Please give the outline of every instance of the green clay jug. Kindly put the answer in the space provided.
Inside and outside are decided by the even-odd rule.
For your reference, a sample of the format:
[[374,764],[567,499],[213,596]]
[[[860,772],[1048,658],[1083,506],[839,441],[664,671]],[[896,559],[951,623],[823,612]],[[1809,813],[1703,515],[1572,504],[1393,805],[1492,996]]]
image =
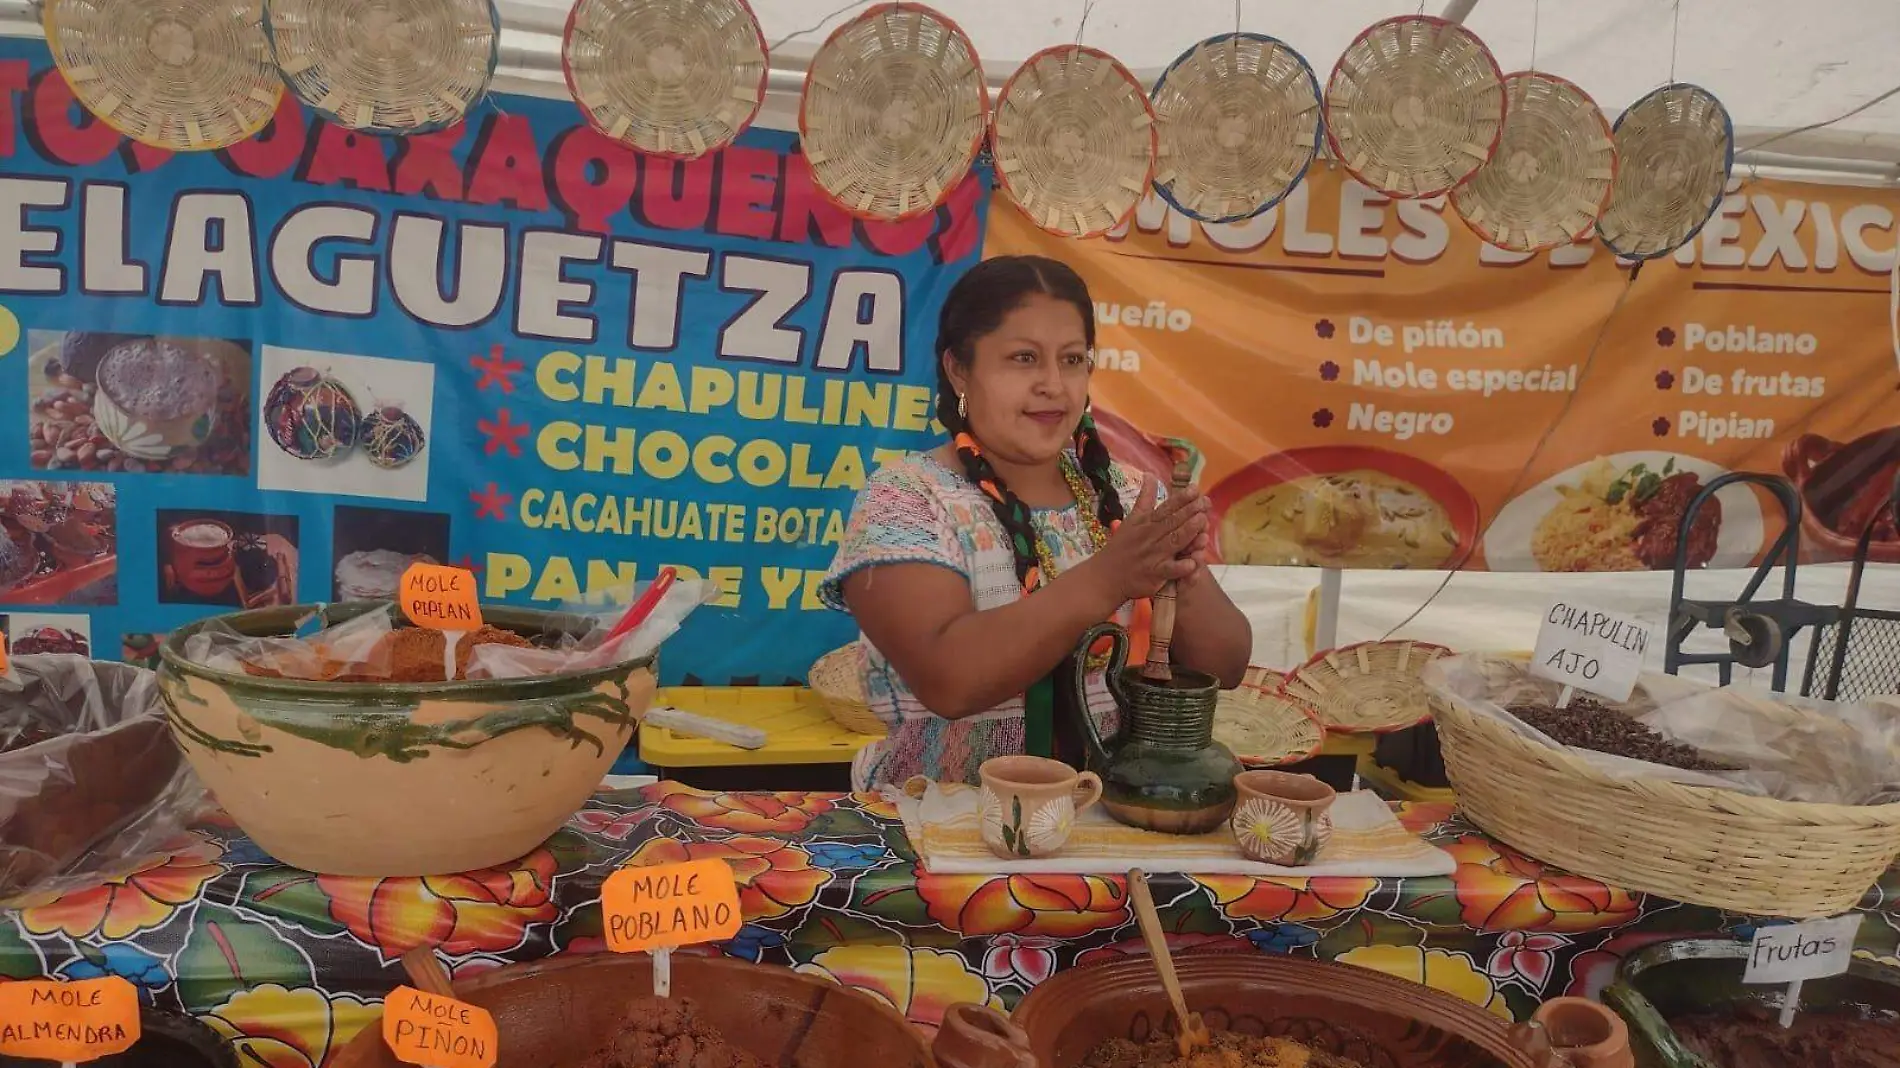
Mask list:
[[[1089,748],[1091,768],[1103,779],[1102,805],[1116,820],[1130,826],[1171,834],[1199,834],[1215,830],[1227,821],[1236,803],[1235,777],[1244,770],[1231,750],[1212,738],[1219,683],[1213,676],[1176,667],[1170,683],[1143,679],[1140,667],[1127,667],[1128,635],[1120,625],[1104,622],[1088,630],[1075,655],[1074,699],[1068,703]],[[1111,641],[1105,681],[1121,713],[1122,727],[1112,738],[1102,738],[1086,702],[1088,651],[1105,636]]]

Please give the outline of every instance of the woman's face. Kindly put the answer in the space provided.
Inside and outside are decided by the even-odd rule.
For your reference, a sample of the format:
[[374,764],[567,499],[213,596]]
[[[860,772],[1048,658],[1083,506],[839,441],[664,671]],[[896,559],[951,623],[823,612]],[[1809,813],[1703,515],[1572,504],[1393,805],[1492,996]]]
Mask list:
[[1083,317],[1075,305],[1035,292],[1005,316],[996,330],[977,339],[971,361],[966,366],[943,354],[951,384],[965,400],[970,427],[986,451],[1018,464],[1052,463],[1071,442],[1087,403],[1091,364]]

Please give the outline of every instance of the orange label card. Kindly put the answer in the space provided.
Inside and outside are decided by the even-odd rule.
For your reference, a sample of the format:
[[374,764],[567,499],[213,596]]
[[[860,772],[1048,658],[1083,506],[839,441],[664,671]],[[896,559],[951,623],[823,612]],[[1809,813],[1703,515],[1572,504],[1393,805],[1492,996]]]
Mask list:
[[492,1015],[486,1010],[452,998],[430,994],[405,985],[395,988],[385,1000],[382,1027],[383,1039],[396,1058],[406,1063],[442,1068],[492,1068],[498,1057],[498,1031]]
[[139,1041],[141,1034],[138,996],[131,982],[115,975],[72,982],[41,980],[0,983],[0,1055],[60,1062],[85,1062],[126,1051]]
[[602,888],[603,927],[609,948],[617,952],[637,952],[729,939],[739,932],[743,920],[735,876],[724,860],[710,859],[673,864],[622,868],[608,877]]
[[446,631],[472,631],[481,627],[483,622],[481,610],[477,597],[477,582],[471,571],[449,566],[418,563],[410,566],[402,575],[400,603],[404,615],[417,626]]
[[4,630],[0,628],[0,678],[9,675],[9,639]]

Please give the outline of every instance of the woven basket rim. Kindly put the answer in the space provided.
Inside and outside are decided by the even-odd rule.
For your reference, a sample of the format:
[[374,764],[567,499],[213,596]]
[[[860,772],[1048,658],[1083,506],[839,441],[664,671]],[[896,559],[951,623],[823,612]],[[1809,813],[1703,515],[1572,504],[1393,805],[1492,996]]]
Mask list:
[[[751,24],[763,58],[754,101],[748,113],[735,127],[730,139],[723,144],[709,146],[705,152],[697,154],[651,150],[627,145],[630,151],[659,158],[679,160],[692,160],[709,156],[738,141],[753,125],[765,102],[770,72],[770,49],[756,14],[748,0],[731,0],[737,4]],[[608,128],[598,121],[592,110],[582,100],[575,81],[569,53],[569,43],[574,33],[582,6],[590,2],[606,2],[606,0],[573,0],[563,27],[561,57],[563,80],[570,97],[581,113],[588,126],[615,143],[626,144],[608,133]]]
[[[1652,99],[1666,93],[1683,90],[1704,95],[1714,104],[1723,118],[1725,153],[1723,167],[1723,178],[1701,220],[1692,227],[1679,244],[1672,248],[1645,255],[1630,254],[1617,249],[1614,243],[1598,229],[1597,234],[1607,248],[1620,259],[1639,262],[1661,258],[1694,241],[1719,208],[1727,193],[1728,180],[1733,176],[1735,157],[1735,139],[1732,115],[1713,92],[1695,83],[1673,81],[1645,94],[1623,111],[1612,125],[1612,135],[1619,131],[1629,116]],[[1608,200],[1603,210],[1608,211]]]
[[[978,95],[981,106],[981,122],[968,150],[963,172],[965,180],[990,136],[992,107],[983,65],[973,41],[959,23],[932,7],[903,0],[875,4],[835,28],[813,55],[814,59],[847,30],[868,19],[900,11],[916,12],[940,24],[949,33],[961,39],[983,84]],[[954,192],[956,185],[948,186],[939,200],[916,210],[895,216],[860,214],[855,208],[832,196],[826,188],[814,180],[811,188],[824,201],[854,217],[883,222],[904,222],[935,211]],[[797,122],[801,145],[807,134],[807,115],[810,87],[808,82],[800,95]]]
[[[53,60],[55,69],[65,78],[60,59],[61,50],[55,46],[58,27],[56,14],[62,0],[40,0],[40,26]],[[97,115],[79,99],[77,91],[72,94],[76,103],[108,127],[129,140],[174,152],[193,151],[213,151],[229,145],[214,146],[204,149],[182,149],[175,145],[153,143],[108,116]],[[266,90],[274,99],[263,120],[255,124],[242,124],[243,134],[234,144],[253,138],[274,120],[284,95],[288,90],[280,73]],[[258,11],[260,28],[266,35],[266,46],[272,57],[272,67],[275,68],[275,51],[268,39],[268,22],[266,8],[260,4]]]
[[1236,757],[1244,763],[1252,762],[1264,765],[1281,766],[1310,758],[1323,748],[1328,728],[1316,713],[1284,690],[1248,684],[1222,692],[1217,699],[1217,719],[1219,704],[1226,702],[1238,702],[1251,705],[1271,699],[1277,700],[1280,706],[1293,711],[1313,726],[1315,739],[1311,747],[1303,752],[1292,752],[1276,757],[1237,753]]
[[1387,189],[1354,171],[1347,163],[1331,122],[1329,103],[1332,85],[1345,65],[1346,58],[1355,46],[1381,28],[1394,23],[1421,21],[1448,28],[1471,38],[1487,61],[1500,84],[1497,128],[1487,146],[1487,159],[1495,152],[1501,136],[1506,113],[1506,98],[1502,90],[1502,70],[1494,55],[1479,37],[1461,24],[1440,17],[1422,14],[1398,15],[1376,22],[1355,36],[1341,53],[1328,78],[1321,108],[1327,145],[1333,159],[1353,178],[1382,195],[1394,199],[1425,199],[1444,194],[1459,183],[1455,182],[1441,189],[1416,192],[1401,192]]
[[[1412,639],[1374,639],[1351,643],[1316,652],[1296,667],[1285,673],[1283,686],[1297,680],[1304,671],[1327,662],[1329,656],[1351,653],[1363,648],[1402,647],[1424,653],[1420,667],[1433,660],[1457,654],[1451,648],[1435,643]],[[1287,696],[1305,707],[1318,718],[1327,733],[1383,735],[1409,729],[1433,719],[1428,699],[1425,714],[1409,721],[1369,726],[1341,725],[1330,722],[1322,711],[1305,698],[1286,689]]]
[[[1509,83],[1512,78],[1533,77],[1560,85],[1576,93],[1591,105],[1591,110],[1605,138],[1613,141],[1614,130],[1591,95],[1575,82],[1561,76],[1534,69],[1527,69],[1503,74],[1507,105],[1506,122],[1508,122]],[[1621,167],[1620,153],[1612,151],[1610,158],[1611,177],[1605,185],[1587,234],[1583,237],[1570,240],[1557,240],[1530,250],[1519,249],[1514,251],[1540,252],[1570,244],[1584,244],[1597,237],[1596,222],[1607,208],[1615,183],[1615,178]],[[1448,191],[1452,200],[1453,214],[1479,239],[1489,243],[1491,238],[1478,230],[1456,206],[1456,193],[1470,183],[1483,168],[1481,167]],[[1501,146],[1502,132],[1501,126],[1499,140]]]
[[[1115,74],[1124,79],[1136,89],[1135,95],[1149,117],[1148,130],[1149,147],[1147,172],[1140,183],[1145,188],[1151,188],[1158,148],[1158,133],[1155,127],[1153,106],[1138,80],[1126,66],[1106,51],[1082,44],[1063,44],[1042,49],[1028,57],[1007,79],[995,99],[995,113],[1000,113],[1018,79],[1044,58],[1057,53],[1076,53],[1092,55],[1110,62]],[[1038,229],[1053,236],[1080,240],[1100,236],[1122,225],[1134,216],[1141,199],[1138,195],[1127,210],[1111,225],[1088,233],[1076,234],[1050,229],[1023,207],[1006,172],[1000,166],[995,168],[996,180],[1011,205]],[[995,154],[996,124],[992,118],[990,129],[991,153]]]
[[1214,35],[1189,46],[1164,69],[1149,94],[1151,109],[1155,98],[1162,92],[1170,75],[1200,49],[1233,39],[1256,41],[1278,47],[1291,56],[1305,73],[1314,93],[1313,144],[1305,160],[1283,190],[1250,212],[1220,217],[1204,218],[1191,212],[1179,203],[1170,185],[1151,181],[1151,187],[1171,208],[1201,222],[1230,223],[1245,221],[1257,217],[1276,206],[1301,185],[1318,156],[1324,137],[1325,96],[1314,69],[1304,55],[1281,38],[1253,31],[1239,31]]
[[[482,0],[489,14],[492,35],[486,72],[481,80],[481,92],[474,97],[458,119],[397,126],[378,125],[357,126],[306,97],[296,89],[291,75],[284,71],[279,52],[277,33],[272,24],[272,7],[284,0],[262,0],[262,25],[270,45],[273,62],[277,67],[286,91],[297,98],[303,105],[333,124],[358,132],[378,136],[406,136],[439,132],[466,120],[469,114],[486,97],[498,69],[500,40],[502,31],[500,14],[495,0]],[[326,0],[305,0],[319,7]]]

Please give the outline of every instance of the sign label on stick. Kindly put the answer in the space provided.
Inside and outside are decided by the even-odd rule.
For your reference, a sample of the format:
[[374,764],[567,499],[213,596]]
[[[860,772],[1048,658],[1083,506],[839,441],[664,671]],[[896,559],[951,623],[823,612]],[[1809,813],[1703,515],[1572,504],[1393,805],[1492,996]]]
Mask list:
[[1862,914],[1854,913],[1833,918],[1759,927],[1754,934],[1743,980],[1746,984],[1777,984],[1836,976],[1848,971]]
[[602,887],[603,922],[608,947],[615,952],[640,952],[729,939],[739,933],[743,920],[736,881],[730,866],[724,860],[708,859],[675,864],[622,868],[610,875]]
[[471,571],[451,566],[417,563],[409,566],[402,576],[400,604],[403,614],[416,626],[445,631],[464,632],[477,630],[484,624],[477,596],[477,582]]
[[105,977],[69,982],[38,980],[0,983],[0,1055],[74,1064],[128,1051],[141,1037],[138,996],[132,984],[120,976]]
[[396,1058],[404,1062],[434,1068],[492,1068],[498,1057],[498,1030],[492,1015],[486,1010],[452,998],[435,995],[405,985],[397,987],[386,998],[382,1026],[383,1039]]
[[1628,701],[1640,674],[1651,634],[1649,625],[1632,617],[1570,602],[1557,602],[1547,611],[1539,630],[1529,670],[1535,676],[1614,701]]

